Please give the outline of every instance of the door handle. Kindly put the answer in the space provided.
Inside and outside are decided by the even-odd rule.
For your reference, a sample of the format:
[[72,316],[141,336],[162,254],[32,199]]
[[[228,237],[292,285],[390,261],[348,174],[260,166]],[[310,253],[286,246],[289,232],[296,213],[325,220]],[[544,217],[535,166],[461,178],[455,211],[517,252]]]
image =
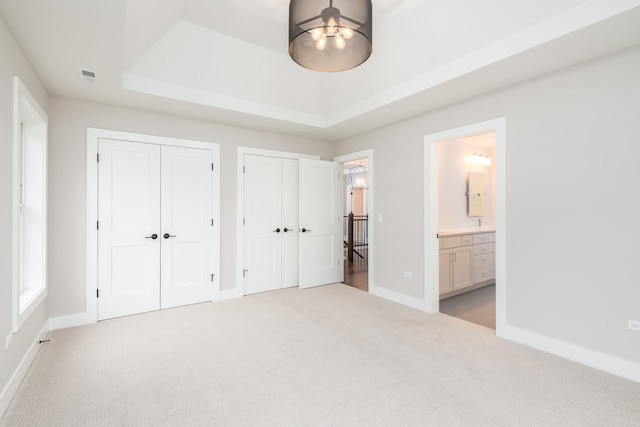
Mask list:
[[311,232],[311,230],[309,229],[303,228],[300,230],[304,233],[307,232]]
[[285,227],[283,230],[285,233],[289,231],[293,231]]
[[152,239],[154,240],[158,238],[158,235],[154,233],[155,234],[153,234],[150,236],[146,236],[145,239]]
[[281,229],[280,231],[280,228],[277,228],[273,231],[276,233],[280,233]]
[[175,235],[171,235],[168,233],[166,233],[162,236],[166,239],[173,237],[177,237]]

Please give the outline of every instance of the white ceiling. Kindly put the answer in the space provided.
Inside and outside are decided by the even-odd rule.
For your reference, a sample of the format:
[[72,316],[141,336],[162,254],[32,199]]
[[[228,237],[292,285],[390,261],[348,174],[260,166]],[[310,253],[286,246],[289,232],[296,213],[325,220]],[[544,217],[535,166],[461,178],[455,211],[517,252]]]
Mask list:
[[[356,69],[340,73],[317,73],[301,68],[288,57],[287,38],[288,1],[282,0],[74,0],[0,0],[0,11],[51,93],[70,97],[243,126],[335,140],[458,102],[535,76],[640,43],[640,0],[447,0],[374,0],[374,49],[370,60]],[[96,71],[97,83],[89,84],[78,78],[78,67]]]

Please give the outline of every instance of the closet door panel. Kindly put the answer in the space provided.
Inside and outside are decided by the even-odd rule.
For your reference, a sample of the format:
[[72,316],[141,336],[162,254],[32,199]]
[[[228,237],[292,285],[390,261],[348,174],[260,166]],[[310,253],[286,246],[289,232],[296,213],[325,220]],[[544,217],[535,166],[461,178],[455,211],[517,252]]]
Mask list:
[[98,217],[99,221],[98,236],[98,320],[157,310],[160,308],[160,231],[160,147],[154,145],[113,140],[101,139],[99,143],[100,162],[98,168]]
[[212,179],[212,153],[207,150],[167,146],[163,146],[161,160],[161,309],[208,301],[211,301],[213,290],[211,275],[213,270]]
[[282,168],[281,159],[261,156],[245,155],[244,166],[244,295],[278,289],[282,286],[282,214]]
[[299,166],[298,160],[290,159],[283,159],[282,162],[282,287],[293,287],[298,286],[299,280],[299,250],[298,246],[299,234]]

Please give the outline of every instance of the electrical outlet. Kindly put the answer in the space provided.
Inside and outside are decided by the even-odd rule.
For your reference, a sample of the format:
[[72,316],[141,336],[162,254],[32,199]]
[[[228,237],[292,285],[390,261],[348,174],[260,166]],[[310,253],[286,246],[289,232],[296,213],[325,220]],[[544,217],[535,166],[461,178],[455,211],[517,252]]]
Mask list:
[[412,277],[412,273],[410,272],[404,272],[404,277],[408,279],[411,279]]
[[628,328],[632,330],[640,332],[640,320],[628,320]]
[[13,334],[11,333],[6,337],[5,348],[6,349],[8,349],[10,346],[12,342],[12,338]]

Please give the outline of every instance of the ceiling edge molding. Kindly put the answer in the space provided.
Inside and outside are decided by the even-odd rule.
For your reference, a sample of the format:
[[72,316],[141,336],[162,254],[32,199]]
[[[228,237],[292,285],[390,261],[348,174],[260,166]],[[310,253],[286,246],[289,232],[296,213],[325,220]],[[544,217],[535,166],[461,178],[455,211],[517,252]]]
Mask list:
[[324,129],[328,126],[323,116],[310,114],[288,109],[276,107],[271,105],[195,89],[125,73],[123,77],[123,89],[136,92],[168,98],[248,114]]

